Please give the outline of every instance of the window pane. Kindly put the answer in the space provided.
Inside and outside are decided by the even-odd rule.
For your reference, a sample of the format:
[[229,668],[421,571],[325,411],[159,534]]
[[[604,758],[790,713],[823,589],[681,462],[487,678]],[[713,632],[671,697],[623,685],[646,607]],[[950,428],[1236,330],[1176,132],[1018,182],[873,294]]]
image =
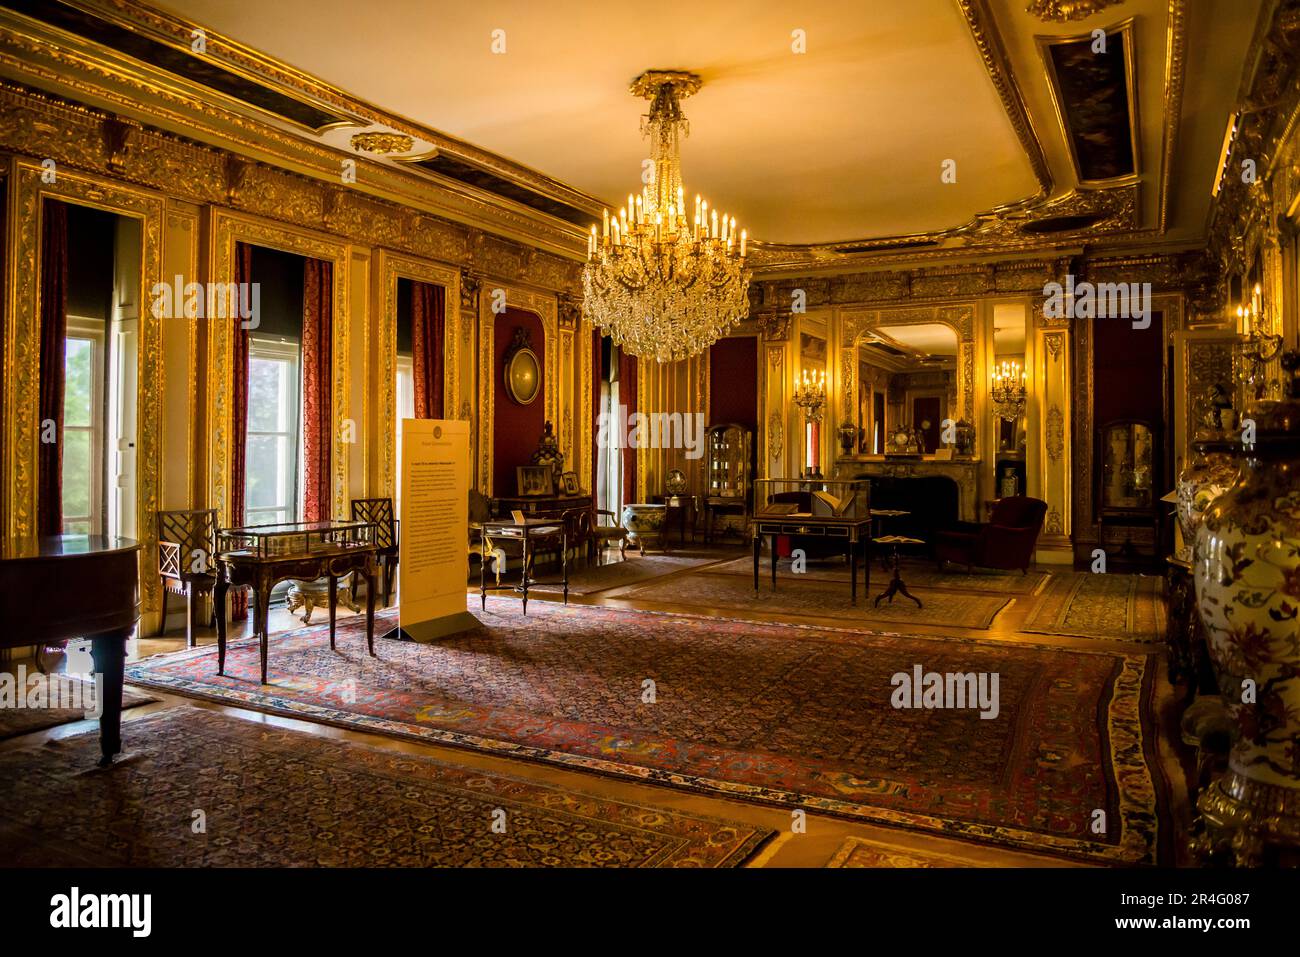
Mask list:
[[62,510],[65,515],[76,517],[90,516],[91,511],[93,476],[91,469],[91,433],[87,430],[65,429],[62,470]]
[[249,382],[248,427],[250,431],[282,431],[286,429],[285,415],[286,405],[288,364],[283,361],[250,357]]
[[286,486],[285,480],[287,440],[277,436],[248,436],[246,463],[246,509],[255,509],[285,506],[282,493]]
[[66,341],[64,420],[65,426],[90,426],[93,395],[93,360],[94,350],[92,340],[69,337]]
[[64,522],[64,533],[76,535],[83,534],[87,535],[91,533],[91,523],[87,520]]

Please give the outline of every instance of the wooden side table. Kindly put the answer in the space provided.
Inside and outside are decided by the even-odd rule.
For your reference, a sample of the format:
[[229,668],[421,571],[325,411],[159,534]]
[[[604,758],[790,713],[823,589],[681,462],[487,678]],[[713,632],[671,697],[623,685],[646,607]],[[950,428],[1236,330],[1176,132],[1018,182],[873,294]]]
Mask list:
[[901,545],[925,544],[924,540],[907,536],[895,535],[873,538],[874,543],[883,545],[892,546],[892,556],[893,576],[887,589],[876,597],[874,604],[876,608],[883,599],[888,598],[891,604],[895,594],[899,593],[915,602],[919,608],[923,607],[921,601],[910,593],[901,577],[900,570],[900,560],[898,548]]
[[[536,543],[560,541],[560,546],[563,582],[563,602],[567,605],[569,583],[568,570],[568,535],[564,524],[553,519],[526,519],[522,521],[490,521],[482,524],[482,534],[488,543],[493,538],[518,540],[521,544],[522,550],[521,584],[494,587],[510,588],[522,595],[523,615],[527,614],[528,591],[530,584],[537,583],[529,574],[530,546]],[[485,610],[487,593],[489,589],[486,580],[486,560],[480,562],[480,588],[481,608]]]

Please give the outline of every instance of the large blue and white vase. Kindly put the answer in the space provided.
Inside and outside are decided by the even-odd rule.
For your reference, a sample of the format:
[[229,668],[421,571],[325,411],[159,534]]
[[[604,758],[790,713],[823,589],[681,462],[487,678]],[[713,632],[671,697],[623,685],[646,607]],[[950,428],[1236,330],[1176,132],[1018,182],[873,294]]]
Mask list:
[[629,503],[624,506],[621,517],[623,525],[628,533],[628,545],[639,547],[644,554],[648,549],[662,547],[664,526],[666,514],[666,506],[662,504]]
[[1288,399],[1258,403],[1242,419],[1256,424],[1254,449],[1242,448],[1238,480],[1206,509],[1197,531],[1193,562],[1197,606],[1234,734],[1227,772],[1204,791],[1197,802],[1206,831],[1193,845],[1201,853],[1229,852],[1237,865],[1253,865],[1300,853],[1300,397],[1294,389]]

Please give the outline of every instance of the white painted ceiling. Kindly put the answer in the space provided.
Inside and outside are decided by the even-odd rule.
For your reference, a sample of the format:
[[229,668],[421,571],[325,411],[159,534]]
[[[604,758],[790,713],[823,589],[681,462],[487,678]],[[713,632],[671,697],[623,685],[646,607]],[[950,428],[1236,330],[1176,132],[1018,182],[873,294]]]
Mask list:
[[[813,0],[792,4],[660,0],[656,2],[383,0],[369,5],[350,0],[170,0],[176,12],[292,64],[383,108],[525,164],[613,204],[639,186],[640,162],[648,154],[638,128],[648,103],[627,93],[629,81],[648,68],[688,69],[703,76],[703,89],[683,105],[692,127],[682,150],[685,186],[734,216],[750,235],[781,243],[843,240],[937,229],[967,221],[976,211],[1031,196],[1037,185],[954,0]],[[944,159],[957,160],[957,184],[939,182]],[[808,53],[792,53],[792,30],[805,30]],[[505,30],[506,53],[491,53],[492,30]]]
[[[615,206],[636,187],[645,150],[638,122],[648,103],[627,93],[628,82],[647,68],[692,70],[704,78],[704,88],[684,104],[692,128],[683,150],[685,187],[730,214],[757,239],[783,243],[825,243],[945,229],[967,223],[976,213],[1032,196],[1039,187],[955,0],[804,0],[798,4],[740,3],[735,0],[546,0],[387,0],[366,4],[350,0],[163,0],[176,12],[321,78],[378,107],[522,163]],[[1087,20],[1063,25],[1043,23],[1026,12],[1026,0],[989,0],[1059,196],[1075,186],[1062,129],[1054,111],[1034,37],[1078,33],[1137,16],[1143,224],[1154,224],[1159,193],[1168,0],[1129,0]],[[1194,238],[1203,229],[1208,187],[1260,0],[1189,0],[1189,60],[1175,167],[1174,238]],[[957,183],[940,182],[941,163],[957,160]],[[791,52],[793,30],[806,32],[807,53]],[[492,53],[493,30],[505,30],[506,53]]]

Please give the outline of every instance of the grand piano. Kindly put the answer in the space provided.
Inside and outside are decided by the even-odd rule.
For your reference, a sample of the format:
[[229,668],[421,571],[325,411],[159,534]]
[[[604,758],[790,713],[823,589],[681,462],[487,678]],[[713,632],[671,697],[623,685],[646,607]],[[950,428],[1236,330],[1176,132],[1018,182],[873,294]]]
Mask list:
[[126,644],[137,624],[140,610],[138,564],[139,543],[128,539],[91,535],[66,535],[40,538],[0,538],[0,647],[45,646],[62,644],[74,638],[89,638],[96,675],[103,675],[100,726],[102,766],[107,766],[121,749],[120,725]]

